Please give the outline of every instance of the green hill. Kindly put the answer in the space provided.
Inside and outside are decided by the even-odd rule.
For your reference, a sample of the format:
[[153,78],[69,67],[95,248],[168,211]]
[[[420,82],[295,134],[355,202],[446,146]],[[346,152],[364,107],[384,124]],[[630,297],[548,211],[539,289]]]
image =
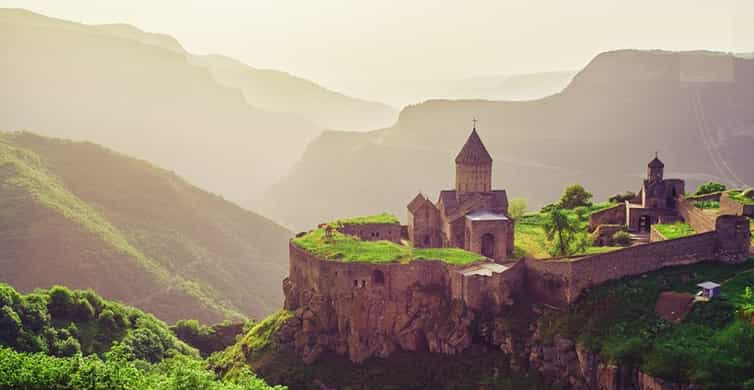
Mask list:
[[0,283],[0,389],[77,389],[86,388],[109,389],[272,389],[266,383],[255,376],[248,370],[242,370],[237,377],[229,381],[218,380],[215,374],[206,369],[206,363],[198,357],[197,351],[176,338],[165,323],[140,310],[104,299],[91,290],[72,290],[59,286],[23,295],[8,285]]
[[190,317],[205,322],[218,322],[223,319],[259,318],[275,310],[282,301],[279,284],[286,272],[286,245],[290,232],[270,221],[189,184],[173,173],[155,167],[143,161],[126,157],[90,143],[80,143],[46,138],[27,133],[6,133],[0,136],[0,281],[7,281],[23,291],[60,284],[78,288],[93,288],[107,298],[116,299],[149,311],[168,322]]

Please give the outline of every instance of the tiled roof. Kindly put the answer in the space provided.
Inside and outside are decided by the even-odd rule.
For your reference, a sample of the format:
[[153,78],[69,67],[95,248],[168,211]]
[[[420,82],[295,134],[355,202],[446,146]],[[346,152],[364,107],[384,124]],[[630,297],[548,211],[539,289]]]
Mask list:
[[455,163],[472,164],[492,163],[492,159],[481,140],[475,128],[473,130],[463,147],[455,159]]
[[416,195],[416,196],[407,206],[408,210],[413,213],[414,212],[419,208],[426,202],[429,200],[421,193],[420,193]]

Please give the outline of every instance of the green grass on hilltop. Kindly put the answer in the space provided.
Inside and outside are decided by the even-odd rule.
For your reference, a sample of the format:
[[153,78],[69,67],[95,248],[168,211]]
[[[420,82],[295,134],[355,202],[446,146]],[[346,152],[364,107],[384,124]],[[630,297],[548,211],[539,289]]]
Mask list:
[[654,226],[657,230],[660,233],[667,239],[674,239],[696,234],[696,233],[692,226],[686,223],[677,222],[670,224],[655,224]]
[[364,241],[350,235],[343,234],[333,230],[331,238],[327,238],[325,228],[319,228],[294,239],[293,243],[303,249],[323,259],[345,262],[386,263],[398,262],[405,263],[420,259],[427,260],[438,260],[454,265],[463,265],[470,264],[483,259],[481,255],[456,248],[430,248],[422,249],[398,244],[388,241]]
[[349,224],[352,225],[375,224],[400,224],[398,218],[391,214],[385,213],[375,215],[355,217],[342,219],[333,222],[332,225],[345,225]]
[[[638,277],[628,278],[609,282],[592,290],[567,312],[549,312],[541,319],[540,330],[545,340],[552,340],[557,335],[569,336],[601,355],[603,359],[640,368],[645,373],[673,381],[699,383],[705,388],[748,388],[754,384],[754,327],[751,323],[751,313],[744,314],[745,308],[754,308],[754,297],[745,291],[754,286],[754,258],[743,264],[733,265],[711,262],[688,266],[667,268]],[[656,299],[661,291],[694,293],[700,289],[695,285],[706,280],[722,283],[723,298],[706,303],[697,303],[684,321],[679,324],[673,324],[658,317],[654,310]]]

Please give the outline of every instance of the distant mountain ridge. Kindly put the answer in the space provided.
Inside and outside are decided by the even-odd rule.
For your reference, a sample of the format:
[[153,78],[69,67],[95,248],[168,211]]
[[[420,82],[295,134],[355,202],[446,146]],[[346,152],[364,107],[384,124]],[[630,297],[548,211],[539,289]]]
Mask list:
[[[92,141],[176,171],[202,187],[221,194],[238,202],[257,197],[267,187],[286,173],[312,139],[325,127],[314,120],[327,124],[367,128],[394,122],[395,112],[383,105],[354,99],[329,91],[310,82],[281,73],[262,71],[240,65],[227,77],[224,69],[208,68],[170,36],[144,32],[132,26],[119,24],[92,26],[50,18],[24,10],[0,9],[0,45],[5,60],[0,63],[0,128],[11,130],[31,129],[52,136]],[[291,95],[289,99],[272,98],[275,90]],[[243,81],[243,85],[228,84],[237,77]]]
[[282,71],[254,68],[234,59],[217,55],[207,55],[205,56],[191,56],[191,62],[207,68],[219,83],[226,86],[240,88],[248,102],[255,107],[274,112],[285,112],[301,116],[324,128],[342,130],[363,130],[390,126],[395,122],[398,112],[384,104],[354,98],[327,89],[309,80],[294,76]]
[[210,323],[246,317],[260,318],[278,309],[282,299],[279,283],[287,271],[286,242],[292,233],[270,221],[191,185],[172,173],[90,143],[80,143],[42,137],[29,133],[0,133],[0,280],[10,283],[23,291],[59,284],[80,288],[92,288],[103,295],[153,312],[162,319],[171,322],[179,319],[194,318]]
[[[751,157],[754,143],[754,61],[722,53],[622,50],[600,54],[560,93],[533,101],[434,100],[403,108],[396,126],[367,133],[326,132],[311,143],[292,173],[270,189],[261,211],[299,230],[319,221],[351,214],[384,211],[405,215],[405,203],[418,192],[433,193],[453,186],[453,157],[471,130],[471,118],[479,118],[478,131],[495,161],[493,168],[494,187],[507,189],[509,196],[527,198],[531,207],[539,207],[557,198],[565,185],[581,182],[603,200],[618,189],[637,189],[647,163],[657,150],[665,163],[667,175],[686,179],[689,191],[700,182],[715,180],[738,186],[754,183],[754,170]],[[307,188],[312,195],[292,203],[297,188]]]

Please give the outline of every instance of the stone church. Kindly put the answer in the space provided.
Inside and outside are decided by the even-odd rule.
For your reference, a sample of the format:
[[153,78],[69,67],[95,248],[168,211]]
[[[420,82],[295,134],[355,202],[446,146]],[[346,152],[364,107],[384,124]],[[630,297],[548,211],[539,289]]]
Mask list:
[[657,223],[668,223],[681,219],[677,209],[677,198],[685,193],[684,181],[680,179],[664,179],[664,163],[656,156],[649,164],[647,176],[636,199],[626,204],[626,225],[630,231],[649,232],[651,225]]
[[438,200],[435,204],[420,193],[408,204],[408,237],[415,247],[457,247],[480,254],[497,261],[502,261],[512,255],[514,246],[514,222],[508,215],[508,202],[506,190],[492,190],[492,159],[474,127],[465,144],[455,159],[456,168],[455,189],[441,191]]

